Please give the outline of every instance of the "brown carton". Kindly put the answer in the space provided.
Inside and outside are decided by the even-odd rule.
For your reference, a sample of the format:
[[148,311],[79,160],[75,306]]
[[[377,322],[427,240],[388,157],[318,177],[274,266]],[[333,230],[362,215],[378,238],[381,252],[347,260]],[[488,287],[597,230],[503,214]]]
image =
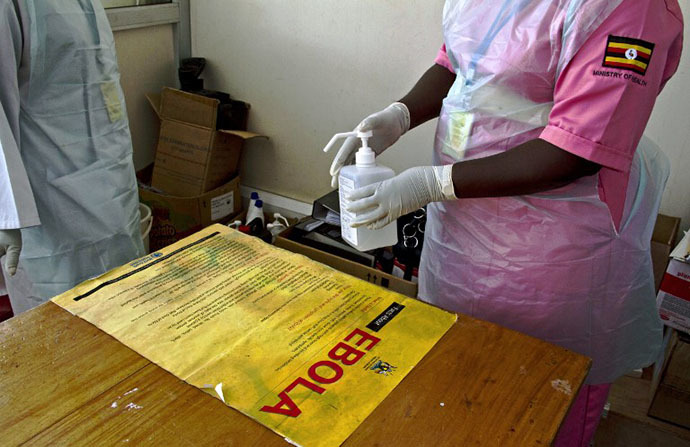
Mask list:
[[410,297],[416,297],[418,288],[417,284],[400,278],[373,268],[360,264],[294,241],[289,238],[290,233],[293,229],[289,228],[275,238],[274,245],[292,252],[304,255],[315,261],[325,264],[335,269],[380,286]]
[[153,223],[149,236],[151,253],[155,251],[192,234],[213,223],[225,223],[234,219],[242,210],[242,205],[239,188],[240,182],[239,176],[213,190],[194,197],[180,197],[159,193],[144,187],[139,188],[140,200],[152,209]]
[[655,290],[659,290],[660,284],[669,263],[669,255],[675,244],[679,229],[681,220],[680,218],[659,214],[656,220],[651,242],[651,252],[655,283]]
[[176,197],[193,197],[201,195],[223,185],[238,172],[241,153],[246,140],[263,136],[251,132],[230,130],[216,130],[218,100],[165,87],[161,95],[151,94],[145,95],[161,120],[160,133],[155,158],[151,186]]
[[685,427],[690,429],[690,336],[674,329],[670,329],[670,340],[667,346],[666,360],[663,366],[655,376],[652,385],[652,398],[648,413],[649,416]]

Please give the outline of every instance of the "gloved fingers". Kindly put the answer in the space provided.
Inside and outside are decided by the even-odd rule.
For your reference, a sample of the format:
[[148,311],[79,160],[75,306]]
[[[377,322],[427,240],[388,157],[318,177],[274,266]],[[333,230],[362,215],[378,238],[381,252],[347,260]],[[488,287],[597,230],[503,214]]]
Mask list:
[[362,213],[371,209],[380,207],[380,204],[376,198],[372,197],[368,197],[366,198],[360,199],[354,202],[350,203],[348,207],[347,206],[347,211],[354,213]]
[[332,163],[329,171],[332,178],[331,181],[331,185],[334,189],[338,187],[338,179],[340,171],[343,167],[352,164],[354,161],[357,149],[357,139],[354,137],[348,137],[342,145]]
[[20,229],[11,229],[9,230],[0,230],[0,257],[5,256],[5,268],[12,277],[16,272],[17,266],[22,246],[22,241]]
[[6,251],[5,262],[5,267],[8,273],[12,276],[16,273],[17,267],[19,260],[19,256],[21,251],[21,247],[12,245],[8,247]]
[[366,118],[356,127],[356,131],[364,132],[369,131],[373,131],[382,124],[378,114],[373,114]]
[[372,131],[373,135],[369,141],[369,145],[374,152],[379,155],[396,142],[400,137],[398,130],[391,128],[391,125],[382,114],[384,112],[379,112],[364,119],[356,129],[361,132]]
[[369,116],[362,121],[357,127],[357,131],[364,131],[375,130],[379,128],[385,128],[389,129],[394,128],[397,135],[395,139],[405,133],[409,128],[409,117],[406,118],[406,114],[403,109],[407,110],[407,107],[401,103],[394,103],[384,109]]
[[390,214],[386,213],[383,217],[367,225],[367,228],[371,230],[377,230],[382,228],[390,224],[393,220]]
[[381,183],[375,183],[352,191],[348,196],[349,203],[347,207],[347,211],[358,214],[351,224],[353,228],[369,224],[374,220],[378,219],[386,213],[382,208],[376,196],[377,187]]
[[337,176],[341,168],[347,164],[352,162],[355,153],[358,148],[357,145],[357,137],[348,137],[343,143],[337,153],[332,163],[329,171],[331,176]]
[[[347,199],[353,202],[358,201],[362,199],[374,196],[381,182],[377,182],[354,190],[348,194]],[[355,203],[351,203],[347,210],[350,210],[353,204]]]
[[[380,207],[376,207],[370,211],[359,215],[349,225],[354,228],[365,226],[370,229],[376,229],[381,228],[386,225],[380,223],[388,218],[388,214],[384,208]],[[387,223],[391,221],[389,218]]]

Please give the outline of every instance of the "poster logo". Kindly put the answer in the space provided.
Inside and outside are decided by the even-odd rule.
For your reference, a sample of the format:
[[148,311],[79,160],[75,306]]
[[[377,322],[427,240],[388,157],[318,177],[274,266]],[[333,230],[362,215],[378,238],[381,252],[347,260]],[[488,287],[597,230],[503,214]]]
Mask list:
[[634,72],[641,75],[645,75],[651,59],[655,44],[638,39],[609,35],[604,60],[602,65],[605,67],[617,68]]

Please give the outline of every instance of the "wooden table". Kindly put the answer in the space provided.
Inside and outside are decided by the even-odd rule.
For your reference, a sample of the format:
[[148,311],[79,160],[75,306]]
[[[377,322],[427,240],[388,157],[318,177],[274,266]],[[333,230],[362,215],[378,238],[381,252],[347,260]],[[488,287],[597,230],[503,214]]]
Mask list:
[[[185,383],[139,355],[100,330],[50,302],[0,324],[0,446],[11,446],[288,446],[279,436],[203,392]],[[566,350],[489,323],[461,316],[457,323],[422,361],[364,422],[346,442],[345,446],[549,446],[589,369],[590,360]]]

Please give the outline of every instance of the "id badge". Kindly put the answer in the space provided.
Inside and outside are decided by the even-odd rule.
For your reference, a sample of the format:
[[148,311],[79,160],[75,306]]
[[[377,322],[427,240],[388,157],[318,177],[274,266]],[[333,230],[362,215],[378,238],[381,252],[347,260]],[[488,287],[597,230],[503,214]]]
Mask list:
[[474,121],[474,114],[469,112],[457,111],[448,112],[447,133],[446,143],[444,143],[443,152],[457,160],[462,160],[470,138]]
[[119,90],[115,82],[109,81],[111,82],[105,82],[100,85],[101,91],[108,115],[112,124],[120,121],[124,118],[124,113],[122,103],[119,96]]

